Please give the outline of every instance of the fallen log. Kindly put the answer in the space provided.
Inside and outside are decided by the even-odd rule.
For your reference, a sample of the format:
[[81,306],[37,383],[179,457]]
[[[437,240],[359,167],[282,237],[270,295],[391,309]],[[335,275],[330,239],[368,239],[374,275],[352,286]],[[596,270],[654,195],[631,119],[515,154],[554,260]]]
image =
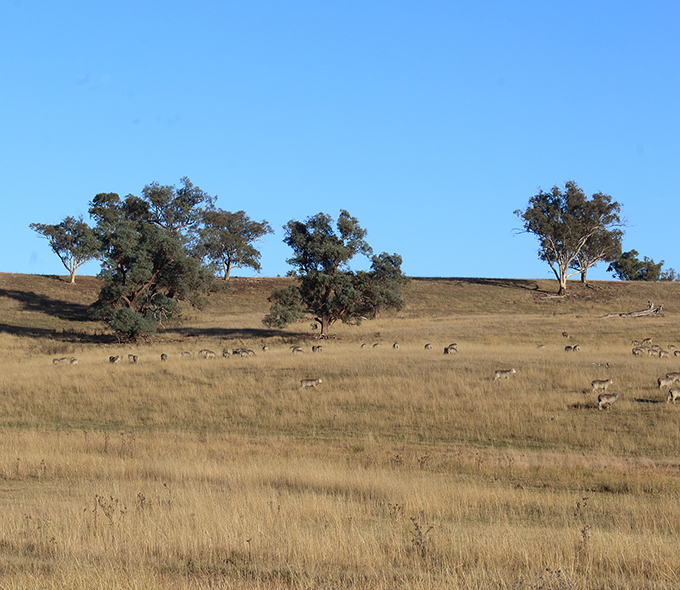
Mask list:
[[601,318],[609,318],[618,317],[622,318],[637,317],[650,317],[663,315],[662,311],[663,309],[663,304],[658,306],[654,306],[653,301],[648,301],[649,307],[646,309],[638,311],[626,312],[614,313],[610,313],[604,316],[601,316]]

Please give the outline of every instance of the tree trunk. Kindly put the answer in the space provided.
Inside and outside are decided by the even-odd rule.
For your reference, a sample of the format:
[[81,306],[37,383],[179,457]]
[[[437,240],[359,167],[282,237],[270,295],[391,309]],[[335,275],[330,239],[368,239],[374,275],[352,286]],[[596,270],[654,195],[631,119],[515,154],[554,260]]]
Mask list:
[[[321,332],[320,337],[323,338],[328,338],[329,334],[329,330],[331,323],[330,318],[326,316],[324,316],[320,318],[321,328]],[[319,321],[319,319],[316,320]]]
[[75,269],[75,267],[70,270],[70,282],[71,284],[75,284],[76,267]]
[[587,270],[585,270],[581,272],[581,283],[584,284],[586,283],[586,278]]

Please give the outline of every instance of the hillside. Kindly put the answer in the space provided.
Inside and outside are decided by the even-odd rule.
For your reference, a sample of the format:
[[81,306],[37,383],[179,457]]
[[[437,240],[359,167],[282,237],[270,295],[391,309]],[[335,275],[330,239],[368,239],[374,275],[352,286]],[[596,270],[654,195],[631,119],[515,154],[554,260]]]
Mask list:
[[[668,314],[680,309],[680,283],[595,281],[586,285],[571,281],[567,297],[561,298],[554,297],[556,282],[549,280],[452,278],[413,278],[404,290],[407,307],[398,313],[386,315],[408,320],[429,319],[480,314],[571,316],[599,317],[610,312],[630,311],[646,308],[649,300],[662,305]],[[0,273],[0,331],[16,335],[68,337],[101,335],[104,326],[87,321],[86,308],[97,298],[101,282],[95,277],[79,276],[75,285],[71,285],[64,277]],[[273,335],[279,332],[264,329],[260,321],[270,308],[267,299],[272,290],[290,284],[291,278],[233,278],[226,290],[212,293],[204,310],[185,308],[185,322],[179,326],[168,327],[168,333],[199,335],[203,329],[207,335],[215,328],[256,330],[259,336]],[[358,334],[372,330],[370,321],[355,329]],[[289,327],[292,332],[308,332],[308,325]]]

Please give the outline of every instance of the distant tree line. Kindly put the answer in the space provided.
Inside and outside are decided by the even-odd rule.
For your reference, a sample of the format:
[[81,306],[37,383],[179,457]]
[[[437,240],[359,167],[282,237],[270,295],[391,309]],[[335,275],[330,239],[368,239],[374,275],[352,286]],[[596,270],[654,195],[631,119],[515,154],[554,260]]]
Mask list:
[[[252,221],[244,211],[233,213],[215,207],[215,199],[183,177],[179,187],[151,183],[143,188],[140,196],[131,195],[121,198],[115,193],[98,193],[89,204],[90,226],[81,218],[67,217],[57,225],[34,223],[29,226],[47,240],[68,271],[71,283],[75,282],[76,271],[89,260],[98,260],[101,264],[100,278],[104,280],[98,298],[88,311],[90,319],[106,323],[122,339],[133,341],[151,336],[159,327],[182,320],[182,302],[201,307],[216,284],[218,270],[225,282],[234,268],[251,268],[259,272],[261,255],[254,243],[273,231],[267,221]],[[370,271],[352,272],[347,263],[357,254],[371,255],[372,251],[364,239],[366,232],[350,214],[342,210],[334,232],[330,216],[320,213],[303,223],[291,220],[284,228],[286,242],[296,254],[288,261],[294,268],[289,274],[298,278],[297,284],[271,294],[271,311],[263,320],[267,326],[281,327],[312,314],[320,326],[321,337],[327,337],[330,326],[338,320],[358,324],[365,316],[376,317],[384,309],[400,309],[404,304],[399,291],[407,280],[401,270],[401,256],[387,253],[372,257]]]
[[558,295],[566,294],[568,277],[580,274],[582,283],[586,282],[587,271],[600,262],[609,262],[608,271],[621,280],[671,281],[679,279],[673,269],[662,271],[663,261],[657,263],[646,257],[641,261],[636,250],[622,251],[623,228],[626,223],[620,218],[621,205],[610,196],[599,192],[588,198],[574,181],[567,181],[563,189],[555,185],[549,192],[541,190],[531,198],[526,209],[514,211],[523,223],[523,232],[535,235],[539,241],[538,257],[550,266],[559,284]]

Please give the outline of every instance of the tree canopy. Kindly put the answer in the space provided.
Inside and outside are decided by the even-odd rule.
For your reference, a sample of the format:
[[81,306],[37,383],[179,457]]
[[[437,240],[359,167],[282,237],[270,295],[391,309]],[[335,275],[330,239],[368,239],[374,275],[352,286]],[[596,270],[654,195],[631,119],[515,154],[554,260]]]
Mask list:
[[349,268],[349,262],[358,254],[371,257],[373,251],[364,238],[367,233],[346,210],[341,211],[334,229],[332,217],[323,213],[310,217],[304,222],[291,220],[284,227],[284,242],[293,249],[293,256],[286,261],[294,268],[289,274],[298,278],[298,284],[273,292],[269,299],[272,304],[269,312],[262,322],[269,327],[283,327],[291,322],[302,321],[309,313],[321,328],[321,337],[328,337],[330,327],[339,320],[346,323],[359,322],[366,313],[378,314],[380,309],[400,308],[405,304],[400,295],[400,288],[406,280],[400,268],[402,260],[397,254],[389,255],[385,253],[373,257],[371,271],[356,273]]
[[[542,190],[530,199],[528,207],[524,211],[516,209],[515,214],[522,220],[524,232],[534,234],[539,240],[538,254],[540,259],[547,262],[559,282],[558,294],[563,295],[566,291],[567,279],[580,272],[584,281],[586,271],[598,262],[611,259],[618,253],[622,234],[620,227],[624,225],[619,216],[621,205],[609,196],[602,193],[595,193],[590,200],[574,181],[568,181],[562,191],[557,185],[547,192]],[[570,273],[568,269],[577,269]]]
[[201,256],[217,264],[221,265],[224,279],[228,279],[233,268],[251,268],[259,272],[261,268],[260,261],[261,253],[252,245],[256,240],[273,231],[267,221],[256,222],[250,219],[243,210],[233,213],[219,209],[209,209],[204,211],[203,218],[203,224],[199,231],[199,239],[197,250]]
[[67,216],[63,221],[55,225],[36,223],[31,223],[29,227],[48,240],[51,248],[69,272],[71,283],[75,283],[76,271],[83,265],[96,257],[99,245],[95,232],[87,224],[81,217],[77,218]]
[[653,281],[666,280],[671,281],[676,280],[676,275],[674,269],[662,272],[664,261],[657,263],[652,259],[645,256],[642,261],[638,258],[639,252],[633,249],[629,251],[621,253],[616,259],[612,261],[607,270],[613,273],[619,280],[638,281]]
[[129,194],[124,200],[114,193],[97,194],[90,205],[89,213],[96,223],[95,231],[100,242],[100,253],[103,266],[100,276],[105,280],[98,299],[90,308],[90,317],[107,322],[120,336],[133,340],[153,334],[159,324],[180,320],[182,310],[180,301],[188,301],[196,306],[202,304],[211,284],[211,275],[198,258],[192,255],[190,246],[195,240],[195,231],[205,205],[210,205],[213,200],[184,178],[179,189],[152,184],[144,188],[141,198]]

